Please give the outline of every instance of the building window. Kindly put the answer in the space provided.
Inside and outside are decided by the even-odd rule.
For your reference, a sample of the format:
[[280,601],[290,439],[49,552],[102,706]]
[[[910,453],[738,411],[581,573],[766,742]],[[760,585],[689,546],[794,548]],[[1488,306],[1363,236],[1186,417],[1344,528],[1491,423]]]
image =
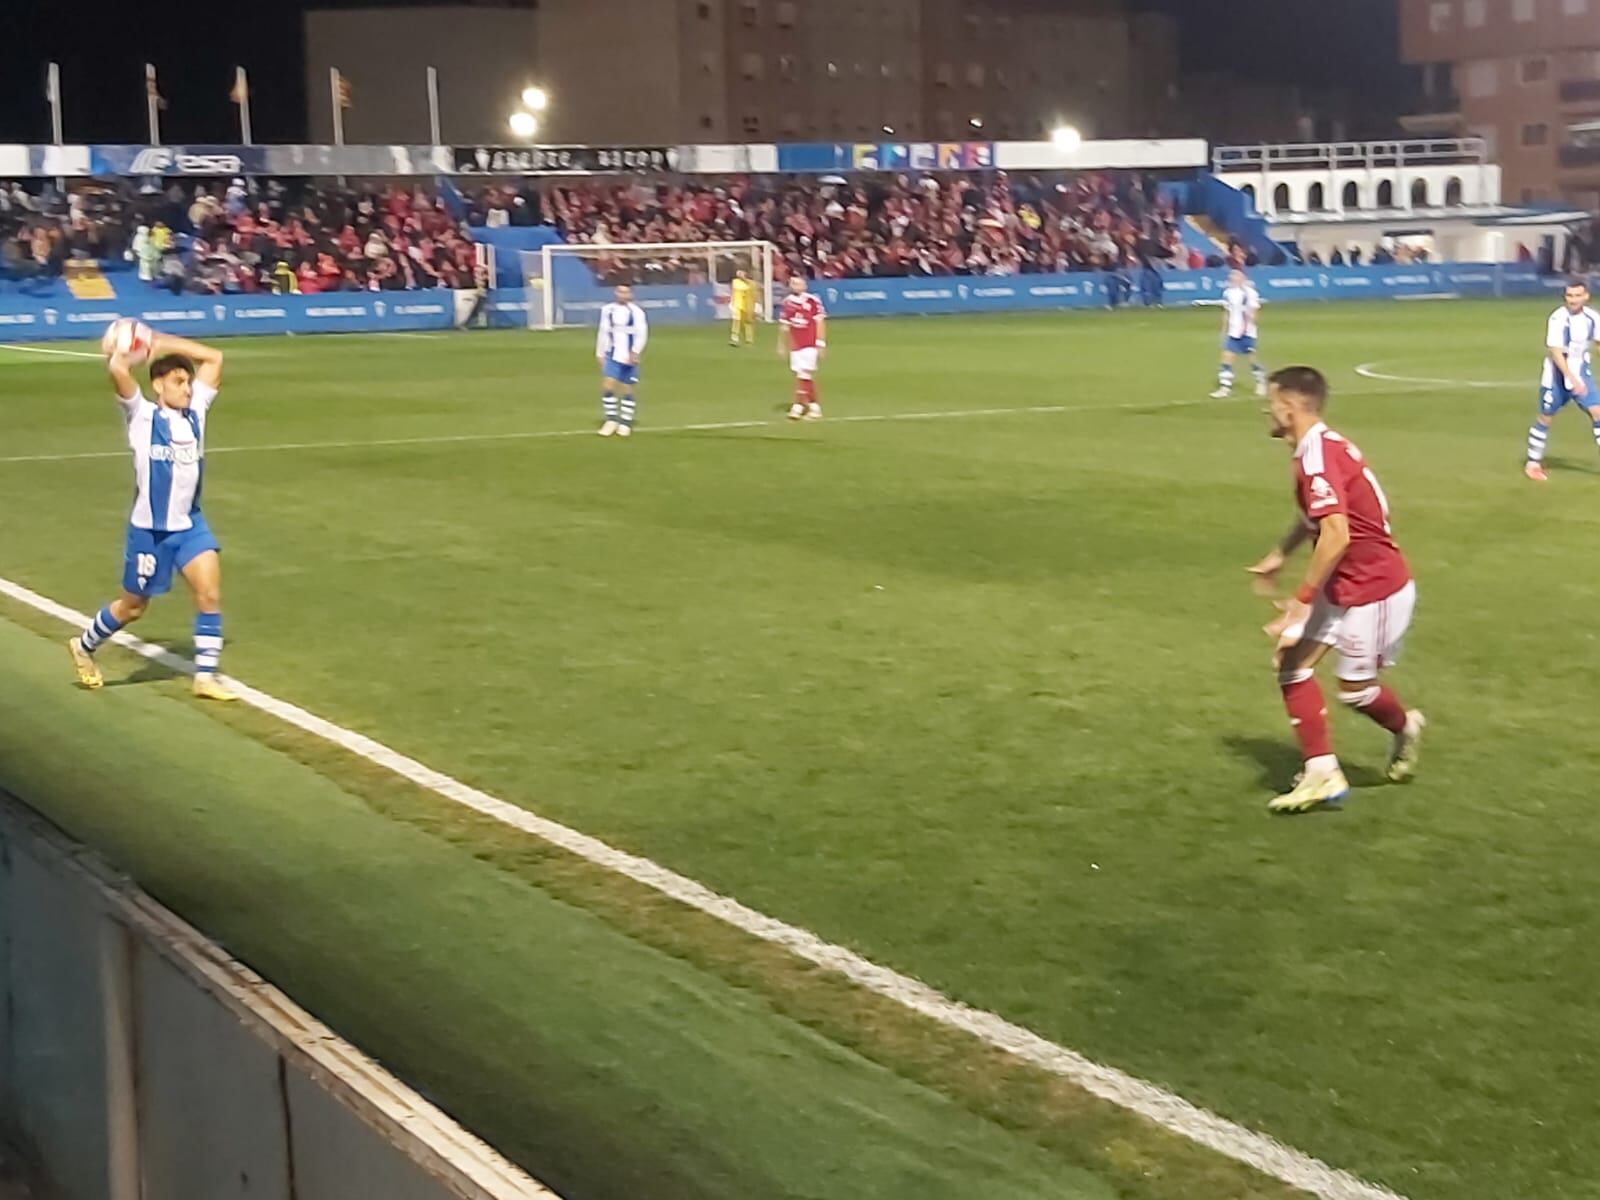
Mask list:
[[1533,84],[1543,82],[1548,78],[1550,63],[1547,57],[1523,59],[1520,64],[1520,79],[1523,84]]
[[1342,207],[1348,209],[1360,209],[1360,192],[1358,184],[1352,181],[1345,184],[1342,193]]
[[1446,184],[1445,203],[1447,207],[1459,207],[1463,205],[1463,181],[1458,177],[1450,177]]
[[798,19],[798,5],[791,0],[783,0],[775,6],[775,23],[779,28],[791,29],[796,26]]
[[894,76],[894,70],[892,64],[885,62],[880,65],[880,74],[883,79],[888,80],[892,80]]
[[1466,92],[1470,98],[1483,98],[1493,96],[1499,91],[1498,74],[1498,63],[1494,61],[1480,61],[1469,64],[1466,73]]
[[717,61],[717,56],[712,52],[707,51],[701,54],[701,68],[703,73],[707,75],[713,75],[716,73]]
[[829,61],[826,65],[826,72],[829,78],[833,79],[837,79],[839,75],[839,68],[837,63]]
[[711,19],[712,13],[712,7],[710,3],[702,2],[696,5],[697,16],[702,20],[707,20]]
[[1308,192],[1307,208],[1315,213],[1324,210],[1326,206],[1324,185],[1319,181],[1311,185]]
[[1414,181],[1411,188],[1411,203],[1413,207],[1427,207],[1430,202],[1429,189],[1426,180],[1418,178]]
[[1487,15],[1487,0],[1464,0],[1464,25],[1468,28],[1480,28],[1486,23]]
[[759,25],[760,15],[760,5],[759,0],[741,0],[740,7],[740,13],[741,23],[748,28],[754,28]]
[[935,70],[935,82],[937,86],[948,87],[952,85],[953,79],[953,70],[950,63],[939,63]]
[[966,70],[966,81],[970,86],[979,87],[983,85],[985,74],[984,66],[980,63],[970,63]]
[[759,115],[754,112],[746,112],[742,119],[742,129],[746,136],[755,137],[760,135],[761,129],[761,123]]
[[708,130],[712,129],[714,124],[713,119],[710,115],[701,115],[699,123],[701,128]]
[[793,80],[797,77],[798,69],[798,61],[794,55],[783,54],[778,57],[778,67],[780,78],[787,80]]
[[1377,207],[1385,209],[1394,207],[1394,190],[1392,180],[1381,180],[1378,186],[1377,193]]
[[1528,23],[1536,20],[1536,0],[1513,0],[1512,7],[1512,14],[1515,21],[1521,23]]
[[1008,72],[1003,68],[996,68],[994,75],[995,82],[1000,88],[1009,90],[1010,86],[1010,78]]
[[742,77],[747,80],[760,80],[764,74],[764,62],[760,53],[746,52],[740,56],[740,69]]
[[1430,32],[1436,34],[1443,33],[1449,28],[1453,14],[1453,5],[1450,0],[1434,0],[1429,6],[1429,26]]
[[1284,212],[1291,211],[1291,198],[1289,185],[1285,183],[1280,183],[1275,188],[1273,194],[1273,206],[1275,212]]
[[1565,15],[1572,16],[1586,15],[1589,10],[1588,0],[1562,0],[1562,11]]
[[786,112],[781,119],[781,134],[786,137],[795,137],[801,134],[803,127],[802,120],[799,114],[794,112]]
[[1521,144],[1526,147],[1545,146],[1548,141],[1549,129],[1546,123],[1531,123],[1522,125],[1520,136]]

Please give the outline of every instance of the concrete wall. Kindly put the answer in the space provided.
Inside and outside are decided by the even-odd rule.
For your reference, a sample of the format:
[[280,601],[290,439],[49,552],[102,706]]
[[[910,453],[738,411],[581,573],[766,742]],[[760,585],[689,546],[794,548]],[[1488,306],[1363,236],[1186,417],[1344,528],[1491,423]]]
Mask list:
[[551,1194],[346,1044],[283,996],[126,883],[110,875],[14,800],[0,795],[0,1129],[63,1200],[551,1200]]
[[345,112],[345,140],[350,143],[425,143],[430,140],[425,69],[434,65],[440,73],[441,131],[444,144],[475,143],[504,144],[514,142],[506,122],[525,87],[537,81],[538,13],[530,8],[425,7],[311,11],[304,16],[310,141],[323,144],[334,140],[328,69],[337,66],[351,82],[354,105]]

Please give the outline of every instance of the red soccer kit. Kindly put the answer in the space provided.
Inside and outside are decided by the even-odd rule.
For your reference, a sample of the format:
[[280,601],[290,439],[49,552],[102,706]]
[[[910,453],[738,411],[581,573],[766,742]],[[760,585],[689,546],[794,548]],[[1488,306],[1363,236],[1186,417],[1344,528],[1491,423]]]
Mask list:
[[1305,435],[1295,452],[1294,478],[1297,502],[1308,522],[1317,527],[1328,516],[1343,514],[1349,520],[1350,544],[1325,587],[1326,599],[1332,604],[1345,609],[1379,602],[1401,590],[1413,578],[1390,530],[1388,501],[1374,473],[1365,463],[1358,448],[1320,422]]
[[781,320],[788,330],[790,351],[813,349],[818,345],[818,321],[826,315],[822,302],[816,295],[808,292],[797,295],[791,294],[784,299],[781,310]]

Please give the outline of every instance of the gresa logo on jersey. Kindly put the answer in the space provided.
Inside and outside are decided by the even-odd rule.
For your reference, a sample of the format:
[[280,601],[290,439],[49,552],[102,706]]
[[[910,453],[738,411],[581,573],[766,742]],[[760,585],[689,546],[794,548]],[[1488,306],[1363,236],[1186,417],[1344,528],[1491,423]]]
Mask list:
[[178,446],[155,444],[150,447],[149,454],[151,462],[168,462],[184,465],[191,465],[200,461],[202,457],[198,443],[186,443]]

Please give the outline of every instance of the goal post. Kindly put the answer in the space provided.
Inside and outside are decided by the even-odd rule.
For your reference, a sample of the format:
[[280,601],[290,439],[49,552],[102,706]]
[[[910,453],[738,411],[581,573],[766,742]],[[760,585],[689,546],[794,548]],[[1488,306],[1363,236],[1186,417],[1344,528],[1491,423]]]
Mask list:
[[651,322],[701,323],[728,319],[732,281],[742,268],[756,287],[760,319],[771,319],[774,301],[774,247],[763,241],[716,241],[712,242],[600,244],[588,243],[555,243],[521,253],[530,327],[546,329],[591,324],[618,284],[630,285]]

